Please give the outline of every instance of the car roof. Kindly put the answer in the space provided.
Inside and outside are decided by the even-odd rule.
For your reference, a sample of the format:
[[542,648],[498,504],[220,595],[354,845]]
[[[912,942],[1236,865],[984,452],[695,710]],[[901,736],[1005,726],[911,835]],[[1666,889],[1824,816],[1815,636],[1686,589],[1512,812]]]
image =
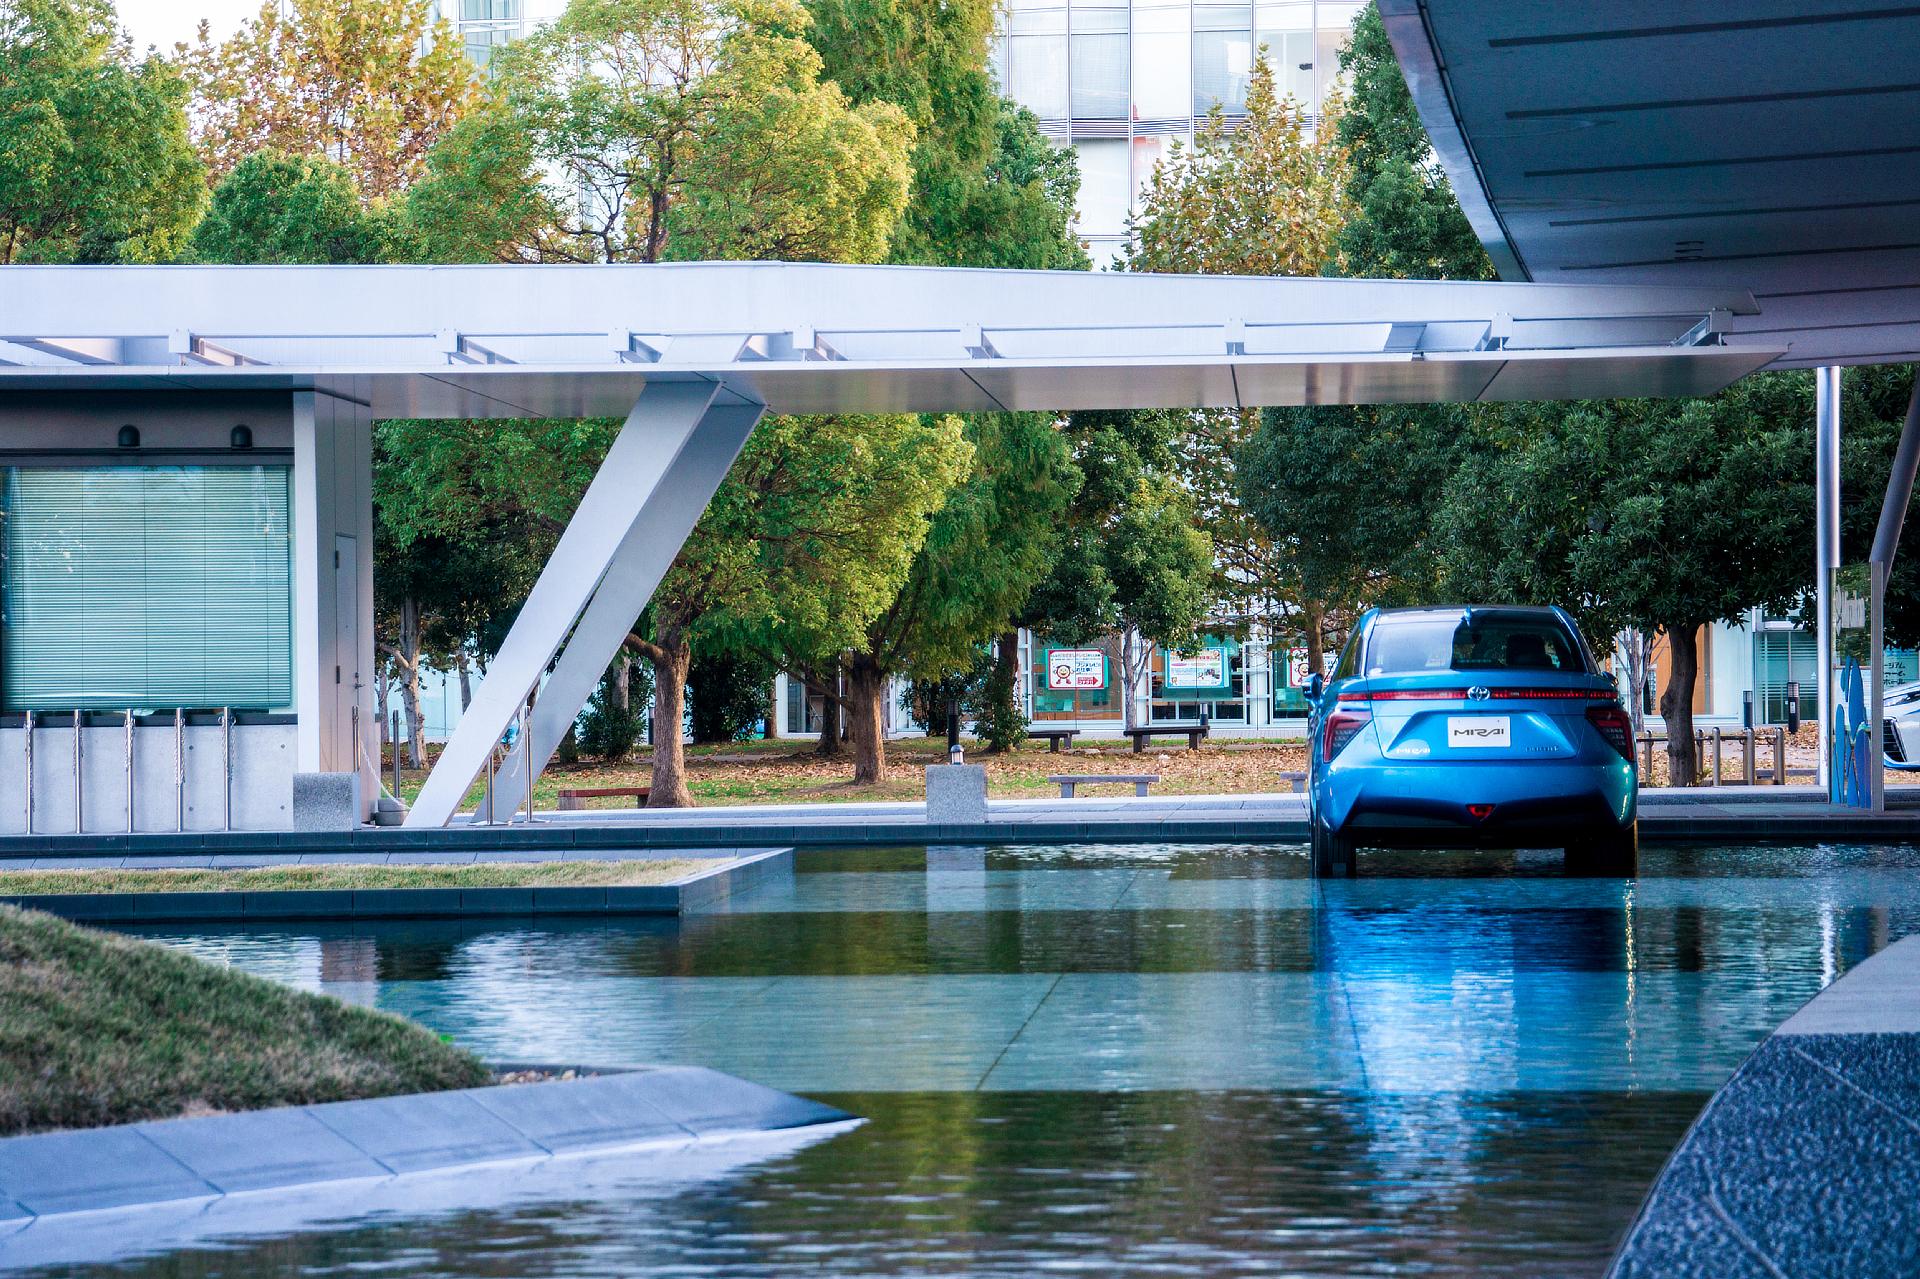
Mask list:
[[1376,609],[1377,620],[1383,621],[1431,619],[1435,620],[1458,619],[1469,611],[1479,614],[1511,617],[1516,615],[1561,621],[1560,610],[1551,606],[1525,605],[1461,605],[1415,606]]

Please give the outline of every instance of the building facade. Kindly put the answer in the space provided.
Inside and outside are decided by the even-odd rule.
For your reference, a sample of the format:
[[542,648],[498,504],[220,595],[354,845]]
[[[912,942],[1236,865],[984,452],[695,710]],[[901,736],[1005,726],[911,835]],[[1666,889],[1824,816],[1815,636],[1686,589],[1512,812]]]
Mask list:
[[1012,0],[994,44],[993,63],[1004,92],[1036,114],[1046,135],[1075,149],[1082,177],[1077,228],[1098,264],[1110,262],[1124,245],[1127,216],[1154,167],[1176,140],[1189,144],[1197,126],[1217,104],[1230,122],[1243,113],[1253,60],[1264,48],[1281,95],[1295,98],[1314,120],[1338,80],[1340,50],[1364,4],[1354,0],[1284,0],[1249,4],[1175,0]]

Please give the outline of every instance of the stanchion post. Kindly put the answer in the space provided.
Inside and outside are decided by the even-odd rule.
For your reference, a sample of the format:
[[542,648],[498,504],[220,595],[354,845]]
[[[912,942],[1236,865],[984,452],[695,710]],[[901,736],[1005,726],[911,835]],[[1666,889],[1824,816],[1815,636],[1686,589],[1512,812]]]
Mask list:
[[1722,729],[1716,725],[1712,730],[1712,766],[1713,774],[1710,785],[1716,787],[1721,784],[1722,774]]
[[223,830],[232,831],[232,733],[233,719],[231,707],[221,707],[223,806]]
[[176,794],[176,831],[184,832],[185,760],[184,751],[184,710],[176,707],[174,717],[174,775]]
[[125,788],[126,808],[126,832],[132,834],[135,828],[134,811],[135,806],[134,745],[135,732],[134,711],[129,707],[125,712],[125,736],[124,747],[126,782]]
[[1787,779],[1785,753],[1786,729],[1777,725],[1774,730],[1774,781],[1776,785],[1787,785]]
[[1757,767],[1756,763],[1757,743],[1756,730],[1750,725],[1743,731],[1743,783],[1748,786],[1757,784]]
[[392,792],[397,801],[400,795],[401,777],[400,712],[396,710],[391,713],[392,779]]
[[83,717],[81,710],[75,709],[73,713],[73,777],[74,833],[84,833],[83,808]]
[[35,727],[33,711],[29,710],[23,713],[25,784],[24,825],[26,834],[33,834],[33,809],[34,763],[33,746]]

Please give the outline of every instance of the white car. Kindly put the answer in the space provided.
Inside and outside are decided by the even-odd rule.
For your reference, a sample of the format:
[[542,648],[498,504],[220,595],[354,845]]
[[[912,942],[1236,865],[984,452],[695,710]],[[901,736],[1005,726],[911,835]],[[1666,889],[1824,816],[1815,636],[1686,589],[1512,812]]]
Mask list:
[[1886,766],[1900,770],[1920,771],[1920,681],[1896,686],[1883,692],[1883,747]]

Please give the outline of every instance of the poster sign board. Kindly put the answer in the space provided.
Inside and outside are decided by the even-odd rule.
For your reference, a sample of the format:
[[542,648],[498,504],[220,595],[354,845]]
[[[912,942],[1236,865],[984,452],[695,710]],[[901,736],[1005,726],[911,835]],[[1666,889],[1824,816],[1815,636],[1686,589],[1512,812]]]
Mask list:
[[1227,683],[1227,651],[1223,648],[1203,648],[1190,653],[1167,653],[1165,686],[1175,689],[1212,689],[1224,687]]
[[1051,649],[1046,655],[1047,687],[1049,691],[1105,690],[1108,681],[1106,653],[1097,649]]
[[1877,562],[1842,566],[1832,570],[1829,686],[1832,690],[1828,731],[1828,796],[1833,803],[1876,812],[1884,808],[1880,723],[1883,711],[1884,676],[1882,618],[1886,566]]

